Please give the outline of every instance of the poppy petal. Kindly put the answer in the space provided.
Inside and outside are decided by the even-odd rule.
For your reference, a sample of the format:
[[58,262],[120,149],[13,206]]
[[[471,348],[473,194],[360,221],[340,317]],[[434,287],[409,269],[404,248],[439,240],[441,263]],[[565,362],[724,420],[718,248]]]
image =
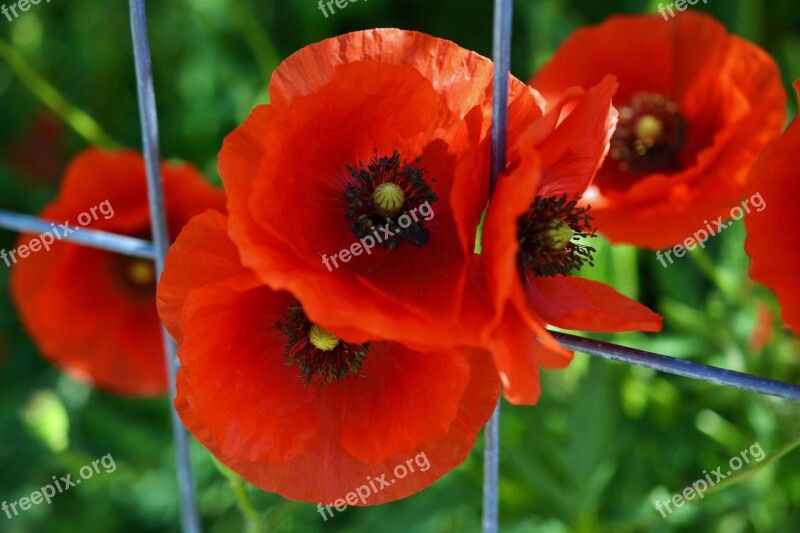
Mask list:
[[166,268],[157,289],[157,299],[160,318],[170,333],[177,342],[182,342],[182,335],[180,331],[184,302],[192,288],[224,280],[242,274],[243,270],[238,255],[238,250],[227,235],[227,217],[216,211],[210,210],[198,216],[185,226],[178,238],[167,253],[166,264],[182,264],[183,268]]
[[[243,127],[251,132],[234,136],[222,151],[220,168],[229,193],[231,216],[229,230],[245,261],[268,285],[297,294],[311,320],[331,319],[330,301],[336,301],[338,323],[330,323],[332,328],[360,325],[373,336],[411,342],[429,338],[431,318],[446,323],[454,323],[466,277],[465,268],[468,244],[457,236],[469,234],[455,225],[448,199],[456,167],[469,168],[454,161],[453,149],[440,140],[421,145],[420,133],[434,129],[447,138],[467,138],[462,121],[454,122],[430,83],[410,67],[359,63],[338,66],[322,95],[295,98],[278,117],[274,108],[257,111]],[[430,240],[421,250],[409,245],[394,251],[377,248],[347,265],[333,261],[339,268],[324,265],[325,258],[357,243],[344,216],[343,192],[348,184],[347,165],[366,158],[376,150],[381,154],[400,147],[409,159],[421,155],[427,170],[436,177],[436,191],[441,200],[432,206],[435,212],[429,222]],[[276,152],[259,170],[258,180],[252,183],[246,166],[236,166],[242,152],[259,130],[264,132],[261,142]],[[360,110],[358,121],[347,120],[341,108],[330,107],[327,102],[345,99]],[[430,121],[430,114],[409,114],[410,109],[439,109],[444,122]],[[460,215],[458,220],[478,222],[480,201],[470,201],[474,215]],[[372,80],[368,91],[359,80],[365,77]],[[258,207],[267,201],[275,208],[266,211]],[[338,124],[336,128],[319,128],[322,123]],[[316,138],[311,146],[300,139]],[[310,193],[315,200],[299,201]],[[292,227],[292,239],[285,230]],[[472,196],[482,192],[473,188]],[[447,271],[454,275],[435,275]],[[317,289],[326,286],[324,295]]]
[[[208,427],[195,413],[194,391],[183,370],[178,374],[176,408],[184,423],[194,436],[222,462],[253,484],[265,490],[276,492],[287,498],[315,502],[332,503],[361,488],[366,495],[364,499],[358,499],[354,505],[376,505],[406,497],[425,488],[465,460],[474,445],[477,433],[488,420],[494,410],[500,389],[489,359],[478,352],[465,352],[464,356],[470,365],[469,381],[456,417],[446,435],[419,446],[411,452],[399,454],[375,464],[362,461],[344,451],[337,439],[331,438],[331,433],[336,431],[335,417],[327,418],[323,409],[320,431],[312,446],[304,453],[284,462],[252,462],[227,457],[220,450]],[[377,491],[367,489],[371,486],[376,487]]]
[[184,341],[179,350],[179,356],[188,380],[192,386],[196,412],[208,425],[220,449],[228,457],[246,460],[285,461],[306,450],[319,430],[320,420],[319,388],[303,385],[298,369],[285,365],[284,350],[285,343],[275,325],[294,301],[288,293],[276,294],[264,287],[241,291],[230,288],[226,281],[216,284],[195,289],[187,297],[182,326]]
[[[787,228],[791,223],[795,210],[794,202],[800,181],[800,173],[796,162],[800,138],[800,120],[795,119],[784,134],[767,146],[751,172],[752,182],[750,190],[750,212],[744,217],[748,236],[744,247],[751,261],[750,277],[764,284],[774,291],[780,303],[782,318],[796,333],[800,334],[800,308],[798,297],[800,293],[800,279],[797,275],[797,266],[800,261],[800,235]],[[800,79],[793,84],[800,98]]]
[[270,84],[270,101],[275,105],[284,105],[298,97],[314,93],[327,84],[336,68],[343,64],[367,61],[389,65],[408,64],[433,83],[436,90],[447,96],[447,105],[462,117],[474,107],[487,99],[493,76],[493,65],[487,59],[452,42],[421,33],[396,29],[373,29],[345,34],[305,47],[285,60],[273,74]]
[[642,305],[628,298],[605,284],[591,280],[572,276],[539,277],[529,281],[527,293],[528,302],[544,321],[560,328],[602,332],[639,331],[661,331],[662,317]]
[[567,194],[569,198],[582,194],[590,183],[608,151],[609,141],[616,125],[618,113],[610,103],[619,85],[612,76],[607,76],[596,86],[592,87],[583,95],[574,102],[575,106],[570,113],[558,126],[538,147],[543,157],[543,175],[538,195],[545,197],[557,194]]

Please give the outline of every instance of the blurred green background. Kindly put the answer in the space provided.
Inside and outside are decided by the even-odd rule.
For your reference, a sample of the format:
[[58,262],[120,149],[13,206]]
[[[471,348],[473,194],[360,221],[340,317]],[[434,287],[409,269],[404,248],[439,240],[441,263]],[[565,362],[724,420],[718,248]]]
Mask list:
[[[800,407],[784,401],[578,355],[569,370],[543,375],[543,398],[536,408],[502,407],[501,530],[510,532],[633,531],[800,532],[800,452],[787,449],[800,437]],[[177,532],[177,494],[166,400],[134,400],[107,395],[70,380],[42,360],[18,322],[7,292],[8,269],[0,268],[0,500],[14,501],[110,452],[118,470],[101,475],[11,520],[0,514],[0,531]],[[224,136],[240,123],[256,103],[265,102],[269,74],[280,60],[306,44],[348,31],[373,27],[402,27],[444,37],[489,56],[492,6],[490,0],[361,0],[325,19],[313,0],[174,0],[148,3],[163,155],[193,161],[217,184],[216,156]],[[8,62],[21,57],[68,101],[89,113],[118,144],[140,147],[127,1],[72,0],[37,4],[12,23],[0,17],[0,35],[20,56],[0,42],[0,208],[33,213],[54,197],[61,171],[69,157],[87,146],[87,141],[50,113]],[[773,295],[747,279],[743,225],[739,223],[710,242],[706,255],[686,257],[664,270],[651,252],[601,245],[593,274],[665,315],[665,332],[659,335],[619,335],[612,339],[641,348],[793,382],[800,382],[798,340],[781,327]],[[192,450],[203,522],[209,532],[244,531],[248,525],[240,503],[245,497],[265,531],[380,531],[462,532],[479,530],[481,509],[481,442],[466,463],[430,488],[407,499],[375,508],[349,509],[324,523],[313,504],[293,502],[240,485],[218,472],[205,450],[195,444]],[[572,30],[615,14],[653,11],[658,2],[627,0],[517,0],[515,7],[513,72],[526,80]],[[779,63],[786,86],[800,76],[800,13],[795,0],[709,0],[705,8],[733,31],[765,47]],[[663,500],[758,441],[768,456],[789,450],[781,459],[747,467],[750,478],[687,504],[664,520],[651,504]],[[11,248],[15,235],[0,230],[0,248]]]

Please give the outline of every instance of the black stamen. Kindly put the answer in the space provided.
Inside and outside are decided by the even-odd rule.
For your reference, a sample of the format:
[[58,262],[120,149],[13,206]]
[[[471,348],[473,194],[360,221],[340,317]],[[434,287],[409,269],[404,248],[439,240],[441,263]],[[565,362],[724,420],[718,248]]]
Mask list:
[[[577,207],[579,197],[569,201],[565,193],[562,197],[553,196],[545,198],[537,196],[527,213],[520,217],[517,224],[519,247],[517,261],[520,274],[523,278],[528,271],[532,271],[536,276],[566,276],[579,269],[585,264],[593,266],[592,254],[596,251],[593,247],[574,242],[576,239],[597,237],[591,225],[592,218],[588,213],[589,207]],[[572,236],[562,240],[559,234],[558,225],[572,232]]]
[[620,170],[638,175],[643,175],[658,172],[674,172],[680,170],[681,166],[679,157],[686,139],[688,124],[675,103],[656,93],[641,92],[635,94],[628,105],[620,109],[618,125],[612,137],[609,157],[619,162]]
[[[387,236],[381,243],[385,249],[394,250],[405,240],[417,246],[424,246],[429,241],[429,230],[424,227],[424,222],[418,214],[420,206],[427,203],[429,210],[431,203],[439,199],[425,179],[426,169],[400,161],[399,153],[395,151],[391,156],[378,158],[377,154],[366,168],[360,161],[358,169],[348,164],[348,170],[356,183],[348,186],[344,192],[347,207],[343,215],[349,219],[356,218],[350,225],[353,234],[358,238],[363,238],[377,231],[380,236],[385,235],[379,228],[385,225],[394,236]],[[388,217],[380,215],[381,210],[374,204],[373,195],[377,187],[385,183],[393,183],[403,191],[404,201],[402,208],[394,216]],[[397,221],[405,215],[409,223],[406,228],[400,226]],[[422,159],[418,158],[413,162],[418,165]],[[416,209],[415,217],[408,214]],[[437,182],[432,177],[430,182]]]
[[362,344],[352,344],[341,341],[331,350],[322,350],[316,347],[310,342],[309,333],[313,325],[308,319],[298,302],[288,307],[288,312],[274,324],[281,333],[281,338],[286,339],[285,356],[287,366],[297,365],[301,372],[301,378],[305,384],[324,386],[329,384],[336,380],[341,386],[345,378],[361,378],[366,377],[360,371],[369,349],[368,343]]

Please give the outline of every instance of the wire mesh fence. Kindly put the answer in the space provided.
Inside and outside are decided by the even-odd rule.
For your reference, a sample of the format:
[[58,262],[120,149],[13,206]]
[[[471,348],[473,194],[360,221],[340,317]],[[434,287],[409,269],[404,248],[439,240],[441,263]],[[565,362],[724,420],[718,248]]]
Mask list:
[[[162,272],[169,241],[160,170],[159,137],[144,0],[130,0],[130,15],[143,150],[146,163],[152,232],[152,241],[88,229],[64,238],[77,244],[102,249],[129,256],[155,260],[157,276]],[[553,331],[554,336],[565,348],[600,357],[756,393],[775,396],[800,402],[800,386],[676,358]],[[513,0],[494,0],[493,40],[495,75],[493,102],[491,190],[505,166],[508,94],[508,77],[510,73]],[[485,429],[483,530],[488,533],[498,532],[500,446],[499,441],[500,404]],[[191,466],[189,459],[188,434],[173,408],[172,415],[173,435],[181,496],[183,530],[192,533],[201,530]],[[7,211],[0,211],[0,227],[18,232],[39,233],[50,229],[50,221]],[[175,343],[164,329],[163,335],[171,398],[175,397],[175,377],[179,368]]]

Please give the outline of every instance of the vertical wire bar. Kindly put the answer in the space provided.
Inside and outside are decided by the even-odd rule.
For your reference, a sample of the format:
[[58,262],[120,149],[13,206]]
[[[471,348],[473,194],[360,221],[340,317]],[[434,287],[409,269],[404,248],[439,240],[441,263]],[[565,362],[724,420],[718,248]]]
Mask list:
[[[506,166],[507,124],[508,120],[508,94],[510,66],[513,0],[495,0],[494,7],[493,34],[493,55],[494,69],[492,111],[490,197],[494,192],[498,178]],[[500,413],[501,405],[500,400],[485,429],[482,529],[484,533],[497,533],[499,526],[499,499]]]
[[499,433],[501,404],[499,400],[495,410],[484,430],[484,441],[485,445],[484,456],[483,501],[482,532],[487,533],[497,533],[499,524],[499,443],[500,437]]
[[513,0],[495,0],[494,7],[493,38],[493,56],[494,68],[493,95],[492,124],[491,133],[492,149],[490,187],[490,196],[494,192],[498,178],[505,168],[506,164],[507,131],[508,113],[508,96],[511,52],[511,44],[513,9]]
[[[144,0],[129,0],[133,44],[136,72],[138,101],[142,131],[143,149],[146,167],[150,210],[155,257],[156,275],[159,280],[164,267],[164,258],[170,242],[167,228],[162,179],[160,172],[160,161],[157,117]],[[189,441],[188,436],[171,401],[171,419],[175,448],[183,531],[187,533],[197,533],[201,531],[189,454]],[[176,374],[180,367],[176,354],[176,345],[163,326],[162,326],[170,399],[174,401],[176,394]]]

